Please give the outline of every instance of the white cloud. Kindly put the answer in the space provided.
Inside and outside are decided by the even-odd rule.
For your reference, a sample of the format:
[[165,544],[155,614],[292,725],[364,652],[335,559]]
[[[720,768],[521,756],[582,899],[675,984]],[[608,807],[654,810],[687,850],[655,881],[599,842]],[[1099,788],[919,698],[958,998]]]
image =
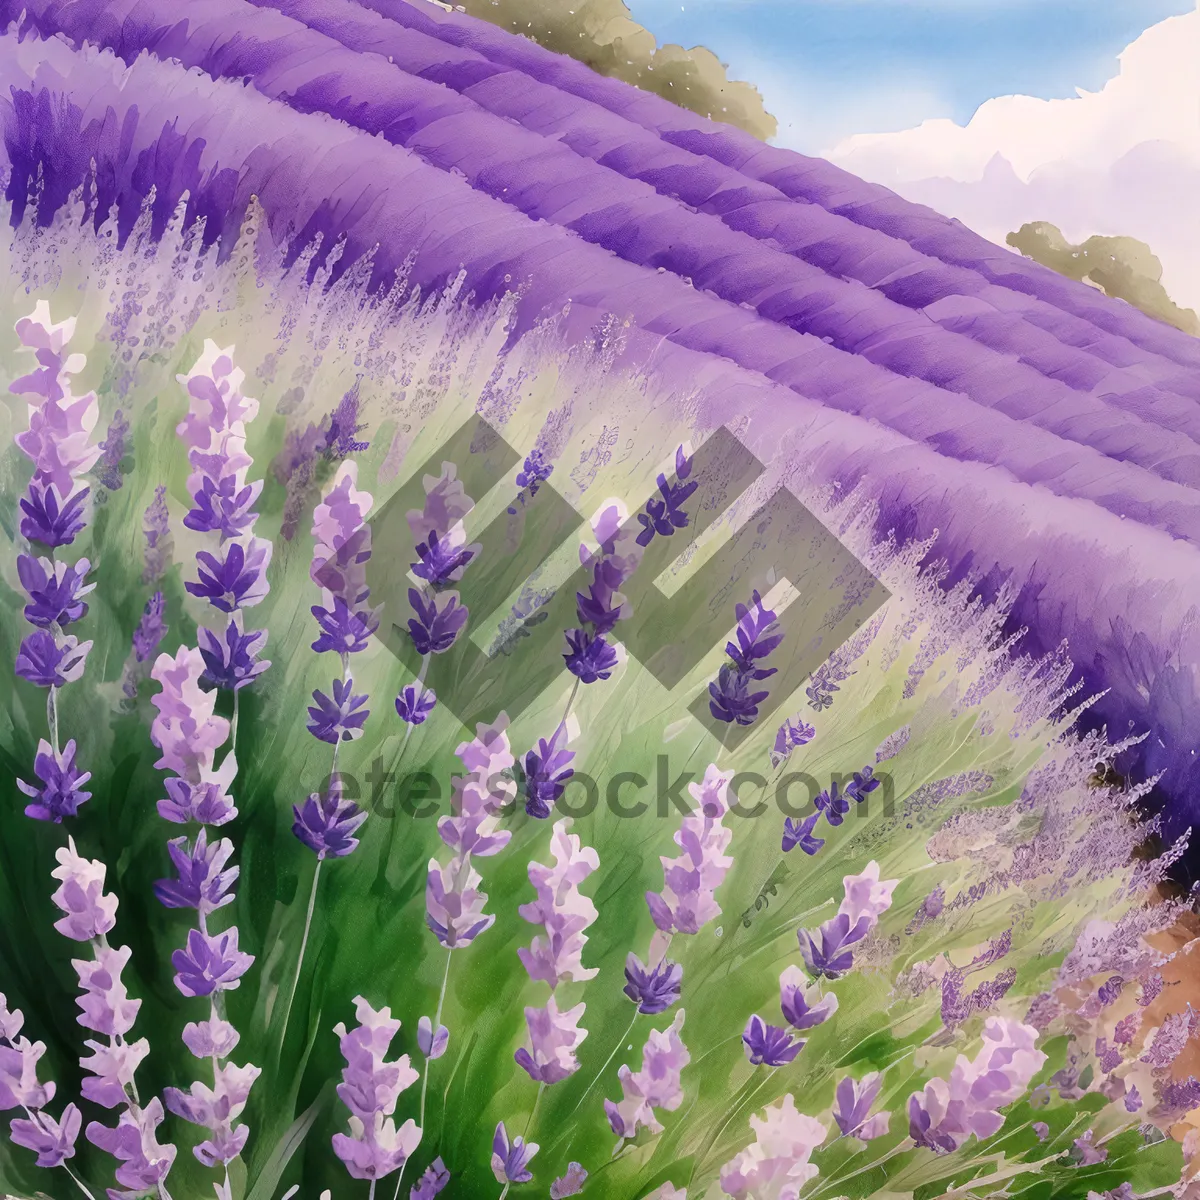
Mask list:
[[1148,242],[1164,263],[1164,285],[1178,302],[1200,310],[1200,5],[1195,12],[1169,18],[1143,32],[1120,56],[1120,72],[1099,91],[1060,101],[1023,96],[998,97],[983,104],[965,127],[943,118],[901,132],[857,134],[838,143],[824,155],[849,170],[956,217],[997,242],[1027,220],[1049,220],[1075,241],[1091,234],[1126,234]]

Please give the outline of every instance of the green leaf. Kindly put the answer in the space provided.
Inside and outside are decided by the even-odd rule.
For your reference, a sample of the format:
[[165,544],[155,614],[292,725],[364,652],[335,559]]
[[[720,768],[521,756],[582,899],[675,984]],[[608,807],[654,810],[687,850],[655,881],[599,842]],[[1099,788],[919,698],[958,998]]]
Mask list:
[[311,1126],[330,1102],[333,1094],[333,1085],[331,1081],[322,1091],[314,1102],[291,1125],[275,1147],[256,1180],[245,1200],[270,1200],[292,1156],[303,1142]]

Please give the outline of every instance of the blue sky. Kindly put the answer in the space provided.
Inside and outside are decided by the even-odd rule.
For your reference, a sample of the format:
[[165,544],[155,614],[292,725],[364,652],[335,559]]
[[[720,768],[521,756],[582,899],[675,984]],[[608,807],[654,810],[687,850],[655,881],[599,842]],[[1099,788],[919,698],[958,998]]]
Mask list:
[[1194,10],[1196,0],[627,0],[635,17],[664,42],[706,45],[731,66],[730,75],[756,83],[780,122],[778,143],[811,153],[829,148],[841,138],[857,132],[890,132],[915,126],[928,117],[948,117],[965,124],[980,103],[995,96],[1019,93],[1050,99],[1073,96],[1078,88],[1097,90],[1117,71],[1117,54],[1142,31],[1165,17]]

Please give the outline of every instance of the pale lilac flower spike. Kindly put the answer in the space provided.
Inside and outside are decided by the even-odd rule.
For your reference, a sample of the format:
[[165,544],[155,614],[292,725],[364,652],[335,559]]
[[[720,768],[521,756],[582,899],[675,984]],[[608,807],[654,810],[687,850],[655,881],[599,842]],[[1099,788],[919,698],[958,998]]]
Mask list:
[[641,1071],[635,1073],[625,1064],[619,1069],[618,1077],[622,1085],[623,1095],[620,1103],[605,1099],[604,1106],[612,1130],[620,1140],[634,1137],[643,1126],[655,1135],[664,1129],[653,1110],[675,1111],[681,1105],[684,1095],[680,1077],[682,1070],[690,1061],[690,1055],[680,1036],[686,1011],[679,1009],[670,1027],[662,1031],[651,1031],[644,1046]]
[[891,1114],[886,1112],[870,1115],[870,1110],[882,1089],[882,1074],[874,1071],[857,1081],[848,1076],[842,1079],[837,1086],[835,1094],[834,1119],[842,1135],[855,1137],[862,1141],[868,1141],[888,1133]]
[[528,1163],[537,1154],[539,1147],[536,1143],[526,1143],[523,1137],[518,1135],[510,1139],[504,1122],[499,1122],[494,1133],[491,1166],[496,1179],[500,1184],[523,1183],[532,1180],[532,1173],[528,1168]]
[[674,858],[661,857],[665,886],[661,893],[647,892],[646,899],[655,924],[662,932],[693,934],[722,912],[713,895],[734,860],[724,853],[732,838],[732,831],[722,825],[722,818],[728,809],[727,791],[733,772],[721,772],[714,763],[708,767],[702,783],[689,785],[689,792],[699,808],[686,815],[673,839],[684,853]]
[[390,1062],[384,1057],[401,1023],[392,1018],[388,1006],[376,1010],[361,996],[354,998],[358,1025],[350,1030],[342,1023],[335,1027],[345,1064],[337,1091],[342,1103],[350,1110],[349,1134],[339,1133],[332,1138],[333,1148],[352,1178],[377,1180],[402,1167],[417,1148],[423,1132],[410,1117],[397,1131],[393,1117],[399,1095],[420,1077],[405,1054]]
[[37,1080],[37,1063],[46,1050],[44,1043],[31,1043],[19,1034],[25,1018],[18,1009],[9,1010],[5,996],[0,995],[0,1110],[22,1109],[27,1116],[10,1119],[11,1142],[35,1153],[37,1166],[47,1169],[57,1167],[73,1156],[81,1124],[81,1113],[73,1103],[67,1103],[57,1121],[43,1110],[54,1096],[55,1086],[50,1080],[43,1084]]
[[963,1145],[972,1135],[982,1140],[999,1131],[1005,1119],[999,1110],[1018,1099],[1047,1058],[1036,1046],[1037,1029],[1005,1017],[990,1017],[985,1024],[983,1046],[972,1061],[960,1053],[948,1081],[937,1077],[929,1081],[921,1092],[912,1093],[908,1101],[909,1134],[917,1144],[938,1153],[950,1153]]
[[761,1197],[796,1197],[806,1182],[818,1175],[818,1167],[810,1161],[811,1153],[824,1142],[828,1131],[817,1119],[797,1112],[794,1098],[789,1092],[778,1105],[767,1107],[761,1117],[751,1116],[750,1125],[757,1137],[754,1143],[721,1168],[720,1185],[723,1193],[737,1200],[757,1200]]

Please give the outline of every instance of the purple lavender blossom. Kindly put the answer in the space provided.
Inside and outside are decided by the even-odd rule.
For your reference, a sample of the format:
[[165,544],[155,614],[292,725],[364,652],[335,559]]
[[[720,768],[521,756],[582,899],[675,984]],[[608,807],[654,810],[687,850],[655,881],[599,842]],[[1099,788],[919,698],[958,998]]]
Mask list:
[[417,1036],[418,1048],[425,1057],[433,1061],[443,1056],[449,1044],[449,1030],[445,1025],[439,1024],[435,1029],[431,1019],[427,1016],[423,1016],[419,1019]]
[[797,718],[795,721],[787,720],[779,727],[770,756],[771,768],[776,768],[789,757],[794,750],[805,745],[814,738],[816,732],[814,727]]
[[355,740],[363,735],[363,726],[369,715],[369,711],[363,707],[369,698],[366,694],[352,694],[353,679],[348,678],[332,682],[332,698],[318,690],[312,693],[317,705],[308,707],[310,719],[307,728],[312,735],[322,741],[335,745],[340,741]]
[[266,569],[271,559],[272,547],[270,542],[257,538],[249,538],[245,546],[239,541],[229,542],[222,560],[206,550],[198,552],[196,558],[200,565],[198,582],[185,582],[185,589],[196,597],[207,600],[216,608],[226,613],[258,604],[267,595]]
[[256,657],[266,644],[268,635],[266,630],[243,632],[237,619],[231,619],[226,629],[224,639],[208,628],[199,628],[197,635],[197,644],[206,668],[199,681],[199,686],[207,692],[216,689],[237,691],[250,684],[271,665],[269,660],[258,661]]
[[782,839],[782,850],[786,853],[798,846],[809,856],[815,855],[825,845],[825,840],[814,836],[813,831],[821,816],[821,812],[816,812],[799,822],[790,817],[785,818]]
[[[554,469],[553,465],[547,462],[542,450],[535,447],[525,459],[522,467],[515,477],[516,486],[521,490],[518,497],[522,506],[535,497],[542,483],[548,480]],[[516,515],[517,509],[515,505],[508,507],[508,515]]]
[[42,1111],[37,1111],[31,1119],[13,1119],[10,1123],[11,1142],[37,1153],[36,1165],[43,1168],[55,1168],[74,1155],[82,1120],[79,1110],[72,1102],[64,1107],[61,1118],[57,1121]]
[[734,641],[727,642],[726,649],[730,661],[720,668],[717,679],[709,684],[711,714],[719,721],[743,725],[751,725],[758,715],[758,707],[767,697],[768,691],[751,691],[751,685],[775,674],[777,670],[762,665],[783,640],[774,612],[764,607],[759,592],[754,590],[750,607],[739,603],[735,607],[737,622]]
[[565,749],[569,734],[566,721],[560,723],[550,740],[539,739],[537,748],[528,752],[524,760],[524,773],[525,809],[528,815],[536,819],[547,819],[554,805],[562,795],[567,783],[574,773],[568,764],[575,758],[575,752]]
[[460,603],[457,593],[448,593],[445,605],[439,608],[437,598],[431,598],[427,603],[418,590],[409,588],[408,597],[415,614],[408,622],[409,633],[417,653],[423,656],[430,654],[443,653],[450,649],[468,620],[469,610]]
[[522,1046],[514,1054],[515,1061],[536,1082],[551,1085],[564,1080],[580,1068],[575,1052],[588,1035],[578,1024],[586,1008],[582,1002],[570,1009],[561,1010],[553,993],[544,1008],[526,1007],[524,1011],[529,1039],[529,1047]]
[[837,780],[831,782],[830,787],[818,794],[814,801],[815,807],[824,814],[829,824],[836,827],[842,823],[844,816],[849,810],[848,793],[840,793]]
[[617,1071],[622,1087],[622,1098],[618,1103],[606,1098],[603,1105],[611,1128],[619,1139],[634,1138],[643,1126],[652,1134],[661,1133],[663,1128],[654,1110],[660,1108],[670,1112],[678,1109],[684,1097],[680,1073],[690,1062],[690,1055],[680,1036],[685,1014],[680,1008],[668,1029],[651,1031],[643,1048],[642,1067],[636,1073],[626,1064]]
[[841,913],[820,926],[815,936],[807,930],[798,931],[800,953],[810,973],[816,977],[839,978],[853,967],[853,956],[851,947],[864,938],[869,930],[869,925],[865,918],[853,924],[847,914]]
[[210,935],[196,929],[189,930],[186,947],[173,952],[171,962],[176,971],[174,982],[181,993],[187,997],[207,996],[214,992],[235,989],[239,984],[240,978],[254,961],[253,956],[238,951],[238,930],[234,928],[224,932]]
[[1088,1129],[1082,1136],[1074,1140],[1072,1152],[1080,1166],[1093,1166],[1105,1161],[1108,1156],[1108,1149],[1093,1144],[1094,1131]]
[[129,1107],[123,1112],[116,1127],[112,1129],[94,1121],[88,1124],[85,1135],[93,1144],[120,1160],[122,1165],[114,1172],[117,1182],[139,1196],[155,1190],[166,1177],[174,1161],[176,1150],[174,1145],[159,1145],[155,1133],[163,1118],[163,1107],[157,1096],[136,1113]]
[[183,518],[184,526],[195,531],[217,533],[222,542],[247,535],[257,518],[254,506],[264,485],[262,480],[241,485],[235,475],[225,475],[220,480],[204,477],[193,497],[193,507]]
[[376,615],[368,611],[351,610],[343,597],[337,596],[332,610],[313,605],[310,610],[317,621],[321,634],[310,648],[319,653],[330,651],[343,655],[360,652],[365,649],[378,626]]
[[195,1081],[188,1092],[172,1087],[166,1088],[164,1094],[168,1110],[178,1117],[209,1131],[209,1137],[194,1148],[194,1156],[206,1167],[228,1164],[242,1152],[249,1134],[249,1126],[235,1124],[245,1107],[251,1087],[261,1073],[261,1069],[253,1065],[240,1066],[230,1063],[214,1064],[214,1079],[211,1087]]
[[743,726],[752,724],[758,715],[758,707],[770,694],[765,690],[750,691],[750,677],[743,674],[730,664],[725,664],[720,668],[717,680],[709,683],[710,711],[716,719],[726,723],[736,723]]
[[656,1015],[668,1009],[679,1000],[681,993],[683,970],[680,964],[663,959],[651,970],[634,953],[629,952],[624,970],[626,982],[623,991],[637,1006],[639,1012],[645,1015]]
[[1050,1136],[1050,1128],[1048,1124],[1044,1122],[1039,1121],[1033,1123],[1031,1127],[1039,1142],[1043,1142]]
[[782,1015],[789,1025],[800,1031],[805,1031],[816,1027],[828,1020],[837,1012],[838,1002],[836,994],[832,992],[823,995],[818,985],[809,983],[799,968],[791,964],[780,975],[780,1004]]
[[786,1029],[765,1023],[756,1013],[750,1017],[742,1036],[746,1055],[752,1065],[783,1066],[793,1061],[806,1044],[804,1040],[794,1038]]
[[34,819],[61,823],[64,818],[76,815],[79,806],[91,798],[91,793],[80,789],[91,777],[89,772],[79,771],[75,761],[76,743],[72,738],[58,754],[45,739],[40,740],[33,768],[41,786],[33,786],[20,779],[16,779],[17,787],[33,801],[25,809],[25,814]]
[[431,689],[413,683],[402,688],[395,701],[397,713],[403,722],[415,726],[423,724],[435,707],[437,702],[436,693]]
[[566,1173],[561,1177],[554,1180],[550,1190],[550,1200],[562,1200],[580,1193],[588,1177],[588,1173],[579,1162],[570,1162]]
[[370,442],[355,440],[355,435],[365,428],[365,424],[359,422],[361,376],[360,375],[322,424],[329,424],[324,438],[323,453],[327,459],[345,459],[351,454],[369,450]]
[[168,631],[164,618],[165,606],[164,594],[157,590],[144,607],[142,616],[132,638],[133,651],[136,662],[144,662],[154,653]]
[[840,1081],[836,1089],[833,1116],[842,1136],[853,1136],[862,1141],[868,1141],[887,1133],[890,1120],[890,1113],[881,1113],[870,1116],[870,1110],[882,1088],[882,1073],[871,1072],[858,1081],[848,1076]]
[[222,838],[209,845],[206,830],[203,826],[190,848],[186,836],[168,841],[168,850],[179,878],[158,880],[153,886],[155,894],[161,904],[169,908],[195,908],[203,917],[232,902],[234,898],[229,892],[239,873],[239,867],[224,869],[235,848],[229,839]]
[[619,660],[615,649],[606,642],[603,636],[593,636],[581,629],[571,629],[565,634],[569,650],[564,656],[568,671],[585,684],[608,679],[616,668]]
[[169,777],[164,782],[168,797],[157,802],[157,813],[165,820],[178,824],[198,823],[204,825],[220,826],[229,822],[237,815],[237,810],[222,781],[208,781],[194,782],[178,777]]
[[91,489],[85,487],[74,493],[65,501],[61,501],[54,487],[48,484],[39,484],[36,478],[30,485],[28,496],[20,499],[19,504],[24,515],[20,523],[20,533],[29,540],[53,548],[72,543],[75,537],[85,526],[84,505]]
[[[637,538],[638,544],[644,547],[651,543],[656,534],[669,537],[677,530],[689,526],[689,516],[681,507],[695,491],[699,483],[694,480],[688,483],[668,483],[664,473],[660,473],[656,479],[661,498],[654,498],[647,502],[645,512],[637,515],[643,527]],[[675,474],[678,480],[687,480],[692,468],[692,460],[684,455],[683,447],[679,446],[676,452],[675,461]]]
[[72,838],[68,837],[68,846],[57,849],[56,858],[59,865],[51,874],[61,883],[52,896],[52,901],[64,916],[53,924],[57,932],[75,941],[88,942],[101,938],[113,930],[118,902],[115,896],[103,892],[106,869],[102,862],[82,858],[77,852]]
[[874,777],[874,768],[870,765],[866,765],[859,771],[854,772],[852,781],[846,788],[845,795],[857,803],[862,803],[870,793],[880,786],[880,780]]
[[38,630],[24,638],[17,655],[15,669],[18,676],[36,686],[47,688],[59,688],[80,678],[83,674],[92,642],[79,643],[74,636],[68,635],[59,640],[47,630]]
[[449,1171],[445,1167],[443,1161],[439,1156],[433,1161],[410,1191],[409,1200],[432,1200],[441,1193],[449,1183],[451,1176]]
[[436,591],[442,590],[451,583],[461,580],[466,567],[475,556],[476,548],[458,544],[450,535],[439,536],[436,529],[430,531],[427,539],[416,546],[418,562],[411,564],[414,575],[425,580]]
[[345,857],[354,851],[360,843],[353,835],[367,818],[367,813],[352,802],[343,799],[340,782],[336,778],[324,794],[311,793],[302,806],[293,806],[294,820],[292,833],[321,859],[328,857]]
[[17,557],[18,576],[30,599],[24,610],[24,617],[31,624],[44,630],[56,624],[61,629],[85,616],[89,606],[80,598],[93,590],[95,585],[84,585],[84,580],[91,568],[87,558],[81,558],[72,566],[22,554]]
[[493,1140],[493,1152],[491,1162],[493,1173],[497,1181],[502,1184],[524,1183],[532,1180],[532,1173],[528,1168],[528,1163],[537,1154],[539,1147],[536,1143],[528,1143],[519,1135],[510,1139],[504,1123],[500,1122],[496,1127]]

